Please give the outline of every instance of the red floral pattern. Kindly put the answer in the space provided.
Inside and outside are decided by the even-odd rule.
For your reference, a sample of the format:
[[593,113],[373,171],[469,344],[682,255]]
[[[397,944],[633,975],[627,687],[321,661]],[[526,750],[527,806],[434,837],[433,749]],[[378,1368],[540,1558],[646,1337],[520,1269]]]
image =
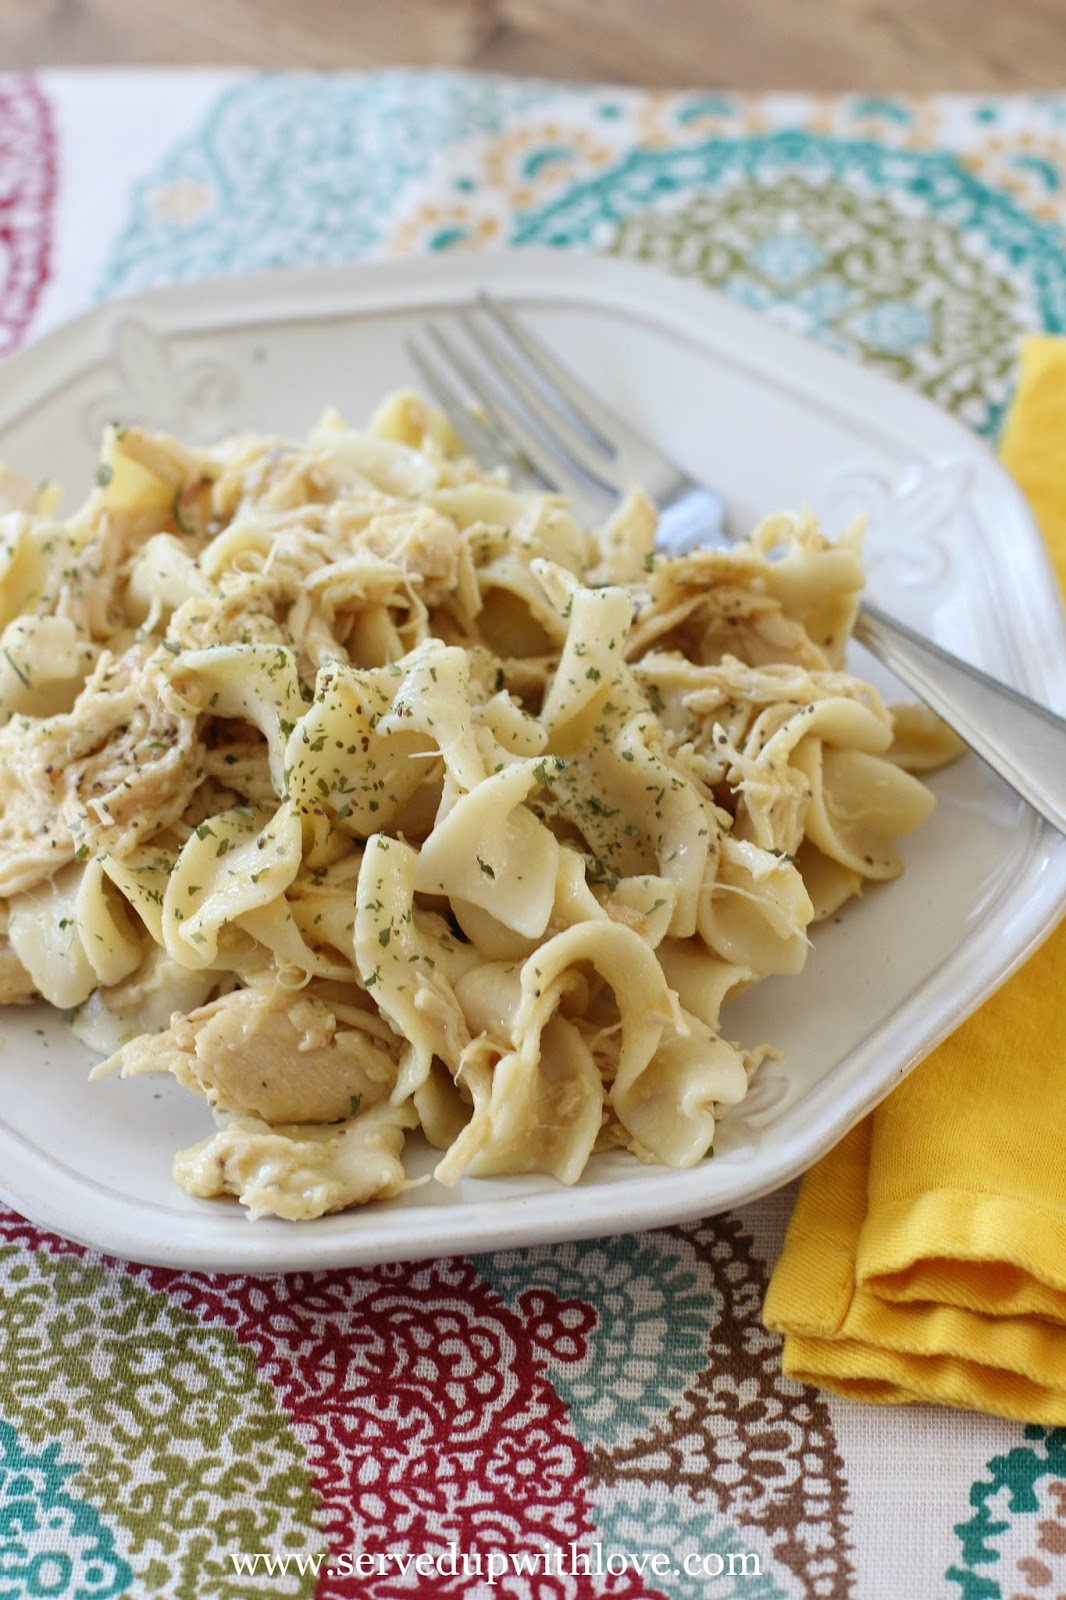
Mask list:
[[16,347],[28,328],[51,269],[52,214],[56,191],[56,137],[48,104],[38,86],[29,77],[0,78],[0,356]]
[[[259,1368],[275,1384],[298,1435],[306,1440],[310,1470],[322,1498],[320,1523],[331,1551],[445,1553],[453,1540],[459,1551],[533,1552],[589,1546],[596,1537],[586,1490],[587,1454],[571,1427],[567,1409],[546,1375],[546,1359],[577,1360],[596,1318],[592,1307],[539,1290],[516,1312],[508,1309],[465,1258],[273,1279],[224,1278],[139,1268],[149,1283],[205,1322],[222,1322],[256,1351]],[[542,1576],[499,1580],[496,1593],[548,1597],[637,1596],[650,1593],[636,1579]],[[355,1577],[323,1572],[318,1600],[385,1600],[412,1593],[410,1576]],[[469,1594],[471,1578],[460,1574],[418,1578],[420,1598]]]
[[[580,1360],[597,1315],[591,1306],[538,1288],[520,1296],[518,1311],[510,1310],[464,1257],[429,1262],[275,1278],[227,1277],[135,1266],[124,1268],[207,1325],[222,1325],[255,1351],[258,1369],[276,1388],[296,1434],[304,1441],[310,1474],[321,1499],[318,1522],[329,1550],[445,1554],[447,1550],[516,1553],[590,1548],[596,1537],[587,1490],[587,1453],[571,1427],[568,1409],[547,1377],[547,1362]],[[501,1596],[536,1596],[536,1600],[657,1599],[634,1574],[603,1578],[582,1574],[500,1577],[493,1592]],[[412,1575],[353,1576],[323,1568],[317,1600],[387,1600],[412,1594]],[[12,1213],[0,1212],[0,1238],[30,1250],[85,1253],[77,1246],[44,1232]],[[461,1571],[417,1578],[419,1600],[468,1595],[473,1580]]]

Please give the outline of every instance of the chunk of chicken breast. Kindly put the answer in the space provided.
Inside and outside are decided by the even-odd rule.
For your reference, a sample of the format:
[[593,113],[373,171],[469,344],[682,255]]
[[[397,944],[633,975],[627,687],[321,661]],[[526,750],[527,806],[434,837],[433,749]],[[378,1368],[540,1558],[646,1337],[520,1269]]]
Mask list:
[[138,1035],[96,1070],[102,1073],[117,1067],[123,1077],[147,1073],[171,1072],[185,1088],[200,1094],[219,1110],[261,1118],[268,1123],[329,1123],[350,1116],[354,1102],[365,1106],[386,1098],[397,1072],[395,1058],[377,1036],[338,1021],[330,1007],[320,999],[278,985],[240,989],[174,1020],[165,1032]]

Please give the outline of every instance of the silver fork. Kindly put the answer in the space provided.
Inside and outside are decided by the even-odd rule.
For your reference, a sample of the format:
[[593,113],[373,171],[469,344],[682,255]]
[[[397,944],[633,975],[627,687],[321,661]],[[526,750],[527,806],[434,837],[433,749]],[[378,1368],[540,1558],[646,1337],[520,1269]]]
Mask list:
[[[720,496],[691,477],[619,416],[565,365],[506,307],[484,292],[476,299],[477,317],[462,309],[454,314],[477,358],[471,359],[457,340],[437,323],[427,323],[424,339],[409,341],[408,352],[423,381],[472,456],[484,466],[504,466],[542,488],[565,493],[581,514],[600,516],[627,488],[640,484],[660,509],[659,543],[675,555],[706,544],[724,549],[733,543]],[[854,636],[947,723],[1001,778],[1062,834],[1066,834],[1066,720],[939,647],[869,603],[861,605]]]

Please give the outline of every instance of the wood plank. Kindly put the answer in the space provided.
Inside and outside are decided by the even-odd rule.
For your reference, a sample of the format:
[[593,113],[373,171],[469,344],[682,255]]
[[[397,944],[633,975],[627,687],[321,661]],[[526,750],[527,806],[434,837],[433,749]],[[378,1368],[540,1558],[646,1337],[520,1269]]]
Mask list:
[[495,26],[494,0],[342,0],[182,0],[29,0],[0,0],[0,63],[6,70],[52,65],[204,65],[288,68],[372,67],[391,63],[463,65],[475,57]]
[[558,74],[661,85],[712,86],[756,90],[775,88],[877,91],[900,90],[1061,88],[1066,80],[1066,20],[1061,0],[894,0],[792,0],[667,0],[653,5],[644,0],[499,0],[505,27],[486,46],[481,59],[493,65],[519,71],[527,40],[536,40],[541,61],[555,56]]
[[889,90],[1061,88],[1066,80],[1066,8],[1061,0],[179,0],[0,0],[0,65],[9,69],[53,65],[235,65],[318,68],[438,63],[561,78],[742,89]]

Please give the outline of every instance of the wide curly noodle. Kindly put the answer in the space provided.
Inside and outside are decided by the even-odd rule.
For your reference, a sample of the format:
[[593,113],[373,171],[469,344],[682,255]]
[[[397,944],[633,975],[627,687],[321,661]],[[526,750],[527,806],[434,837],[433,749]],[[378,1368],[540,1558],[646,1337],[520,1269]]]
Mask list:
[[[219,1130],[175,1160],[174,1177],[192,1195],[236,1194],[252,1213],[303,1219],[397,1192],[405,1132],[418,1126],[441,1154],[436,1179],[536,1171],[573,1183],[594,1151],[623,1145],[643,1160],[689,1167],[710,1150],[718,1118],[741,1098],[765,1047],[745,1050],[720,1036],[721,1004],[765,974],[801,971],[812,921],[900,867],[894,841],[928,815],[933,797],[897,758],[890,711],[842,665],[862,579],[856,532],[829,545],[809,516],[774,516],[737,548],[672,557],[656,552],[654,509],[635,491],[600,531],[581,529],[558,497],[519,493],[462,457],[444,423],[413,394],[390,398],[364,433],[328,413],[303,444],[241,436],[200,451],[134,428],[107,431],[93,493],[70,520],[57,520],[52,490],[35,493],[7,475],[0,555],[0,1000],[48,999],[122,1075],[167,1071],[216,1110]],[[912,711],[906,719],[906,766],[924,766],[949,753],[942,736]]]

